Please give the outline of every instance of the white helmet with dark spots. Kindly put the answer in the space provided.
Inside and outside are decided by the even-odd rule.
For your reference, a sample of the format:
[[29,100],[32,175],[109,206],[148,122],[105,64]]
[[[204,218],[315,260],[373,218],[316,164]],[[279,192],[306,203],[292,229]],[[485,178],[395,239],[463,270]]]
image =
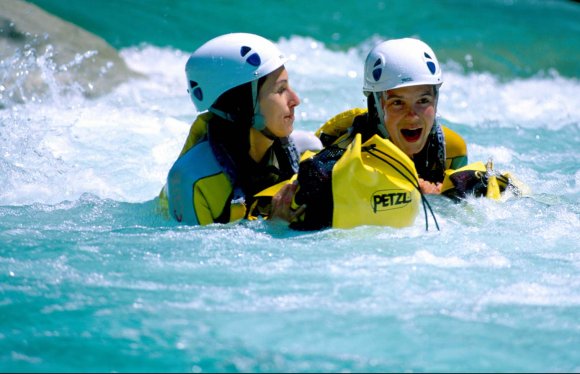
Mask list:
[[380,99],[383,92],[393,89],[412,86],[425,85],[433,85],[436,97],[439,87],[443,83],[441,69],[434,52],[426,43],[414,38],[391,39],[379,44],[372,49],[367,56],[364,68],[364,75],[363,92],[369,99],[368,103],[371,116],[377,119],[378,130],[384,138],[390,138],[384,123],[384,113]]
[[440,65],[433,50],[425,43],[417,39],[409,38],[387,40],[374,47],[369,53],[365,61],[363,90],[367,96],[370,92],[383,92],[388,90],[402,87],[422,85],[434,85],[438,87],[443,83]]
[[258,35],[246,33],[233,33],[220,36],[208,41],[191,54],[186,64],[187,90],[194,104],[199,112],[209,109],[222,94],[231,89],[245,83],[255,81],[277,69],[285,63],[287,59],[274,43]]

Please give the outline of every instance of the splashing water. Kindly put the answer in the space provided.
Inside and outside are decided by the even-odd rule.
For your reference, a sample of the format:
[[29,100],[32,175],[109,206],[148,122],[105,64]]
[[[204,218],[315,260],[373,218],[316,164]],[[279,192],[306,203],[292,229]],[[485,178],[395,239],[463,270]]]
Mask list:
[[[101,94],[88,94],[89,73],[82,66],[93,63],[94,53],[88,50],[64,62],[57,61],[51,48],[39,52],[33,44],[1,63],[1,75],[16,78],[0,87],[4,109],[0,110],[0,279],[1,291],[0,366],[12,371],[280,371],[579,371],[580,316],[580,230],[579,81],[553,72],[509,79],[487,72],[464,71],[456,61],[444,62],[445,79],[438,108],[441,119],[467,139],[470,161],[493,159],[497,170],[511,172],[532,188],[531,196],[499,202],[472,198],[458,205],[436,196],[429,197],[442,231],[424,231],[424,217],[418,217],[414,226],[403,229],[372,227],[303,233],[291,231],[280,223],[259,221],[185,228],[155,213],[155,198],[196,114],[185,92],[183,70],[188,51],[146,44],[122,49],[119,57],[137,74]],[[373,38],[351,48],[337,50],[311,37],[294,36],[278,39],[278,44],[291,58],[287,66],[292,84],[301,98],[295,128],[312,131],[333,114],[366,103],[360,89],[364,57]],[[35,74],[44,88],[27,92],[25,74]],[[111,65],[96,66],[109,76],[119,74]]]

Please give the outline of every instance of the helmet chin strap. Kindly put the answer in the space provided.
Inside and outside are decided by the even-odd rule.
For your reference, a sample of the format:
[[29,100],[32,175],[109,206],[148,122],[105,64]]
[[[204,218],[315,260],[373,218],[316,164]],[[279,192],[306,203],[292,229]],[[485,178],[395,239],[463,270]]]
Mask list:
[[381,100],[382,92],[373,92],[374,100],[374,104],[377,111],[377,113],[379,117],[379,123],[377,126],[380,133],[383,138],[387,139],[391,138],[390,137],[387,131],[384,121],[384,112],[381,104]]
[[208,108],[208,111],[216,115],[221,118],[231,122],[234,122],[234,117],[228,113],[227,113],[216,108],[212,106]]
[[258,97],[258,79],[251,81],[252,94],[252,98],[254,103],[254,112],[252,120],[252,127],[260,132],[270,140],[274,140],[278,138],[266,127],[265,120],[264,116],[260,113],[260,107]]

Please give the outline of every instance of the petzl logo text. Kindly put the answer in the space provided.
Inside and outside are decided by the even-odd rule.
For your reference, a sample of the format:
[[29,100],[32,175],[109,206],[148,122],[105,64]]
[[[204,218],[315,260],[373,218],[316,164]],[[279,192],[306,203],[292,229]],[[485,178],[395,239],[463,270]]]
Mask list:
[[375,213],[381,211],[401,208],[412,202],[411,196],[412,195],[408,192],[397,190],[383,190],[381,191],[377,191],[372,195],[371,200],[371,205]]

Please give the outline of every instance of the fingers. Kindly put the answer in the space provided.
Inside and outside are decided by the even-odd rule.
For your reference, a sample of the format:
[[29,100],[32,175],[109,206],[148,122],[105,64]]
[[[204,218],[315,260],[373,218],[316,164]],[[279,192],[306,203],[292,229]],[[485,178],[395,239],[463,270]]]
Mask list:
[[289,184],[282,187],[272,198],[272,206],[276,208],[282,206],[291,204],[294,195],[295,189],[291,184]]
[[308,205],[304,204],[297,209],[291,213],[291,218],[290,222],[293,222],[296,218],[301,216],[305,211]]
[[419,181],[419,186],[422,193],[427,194],[440,194],[441,192],[441,188],[442,184],[440,183],[434,183],[424,180],[420,178]]

